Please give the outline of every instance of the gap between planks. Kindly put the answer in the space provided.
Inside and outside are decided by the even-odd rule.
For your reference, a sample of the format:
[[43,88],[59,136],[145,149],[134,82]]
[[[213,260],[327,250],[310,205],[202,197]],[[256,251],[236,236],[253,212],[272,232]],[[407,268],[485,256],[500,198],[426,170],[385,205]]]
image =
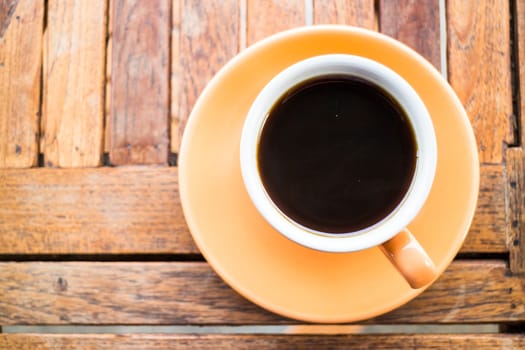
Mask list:
[[210,326],[186,325],[163,325],[135,326],[115,325],[107,326],[95,325],[71,326],[67,325],[55,326],[5,326],[2,332],[6,334],[32,334],[66,336],[80,334],[95,336],[106,334],[121,334],[128,335],[135,334],[164,335],[169,334],[173,335],[204,334],[228,334],[232,335],[249,334],[270,334],[274,335],[281,334],[315,334],[319,335],[354,334],[404,334],[408,333],[427,334],[494,334],[499,332],[499,324],[455,324],[451,325],[435,324],[414,325],[408,324],[385,325],[357,324],[348,325],[318,324],[278,325],[252,325],[246,326],[214,325]]

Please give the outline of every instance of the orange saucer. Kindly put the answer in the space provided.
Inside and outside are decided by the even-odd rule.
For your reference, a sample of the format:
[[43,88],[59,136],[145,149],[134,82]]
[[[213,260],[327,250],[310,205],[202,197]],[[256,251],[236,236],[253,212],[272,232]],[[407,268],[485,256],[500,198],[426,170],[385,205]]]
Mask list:
[[325,253],[305,248],[284,238],[261,217],[248,197],[241,177],[239,159],[239,140],[246,113],[259,91],[277,73],[293,63],[312,56],[333,53],[347,53],[375,59],[399,73],[418,91],[432,116],[438,143],[438,165],[435,181],[425,206],[409,227],[435,263],[439,273],[443,272],[461,247],[474,213],[479,183],[479,168],[475,139],[465,111],[450,86],[430,64],[409,48],[386,36],[357,28],[337,26],[314,26],[287,31],[264,40],[240,53],[215,76],[200,97],[189,119],[181,147],[179,169],[180,192],[185,217],[196,243],[209,263],[230,286],[252,302],[281,315],[312,322],[350,322],[373,317],[399,307],[424,291],[411,289],[378,248],[347,254]]

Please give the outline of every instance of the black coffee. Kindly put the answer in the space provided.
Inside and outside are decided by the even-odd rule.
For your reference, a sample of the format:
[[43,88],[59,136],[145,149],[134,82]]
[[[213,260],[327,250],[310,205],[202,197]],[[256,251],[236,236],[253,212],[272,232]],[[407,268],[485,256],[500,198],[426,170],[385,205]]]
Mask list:
[[325,76],[304,82],[288,91],[273,107],[262,130],[258,152],[258,163],[263,183],[268,194],[283,213],[301,225],[323,232],[336,233],[353,232],[369,226],[386,217],[402,200],[409,187],[415,170],[417,146],[412,128],[402,108],[381,88],[357,78],[341,76]]

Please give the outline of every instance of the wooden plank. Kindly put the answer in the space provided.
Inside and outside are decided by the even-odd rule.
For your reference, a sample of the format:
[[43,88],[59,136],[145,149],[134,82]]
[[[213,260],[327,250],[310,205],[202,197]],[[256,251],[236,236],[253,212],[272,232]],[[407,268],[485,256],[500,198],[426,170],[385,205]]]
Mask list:
[[197,253],[183,217],[179,199],[177,176],[177,168],[137,167],[120,167],[116,168],[56,169],[5,170],[0,173],[0,254],[93,254],[116,253]]
[[520,135],[520,139],[518,141],[521,146],[525,146],[525,1],[515,1],[515,25],[516,33],[515,40],[517,44],[517,57],[519,60],[516,67],[514,68],[518,70],[519,81],[514,83],[519,84],[518,90],[520,95],[518,108],[519,110],[517,118],[520,118],[520,122],[515,127],[521,126]]
[[[243,298],[220,280],[205,262],[60,262],[37,262],[15,263],[6,262],[0,264],[0,321],[2,325],[22,324],[250,324],[287,324],[295,322],[263,310]],[[427,291],[406,305],[388,314],[372,320],[373,323],[467,323],[512,322],[525,320],[525,287],[521,278],[509,274],[505,261],[459,261],[453,263],[442,277]]]
[[508,251],[506,241],[507,224],[506,215],[506,202],[505,198],[506,188],[506,177],[504,165],[485,165],[481,167],[480,176],[480,186],[476,212],[468,235],[460,252],[479,252],[502,253]]
[[[439,280],[420,296],[399,309],[375,319],[377,322],[390,324],[406,322],[411,323],[433,322],[440,323],[479,323],[516,321],[525,319],[525,287],[523,279],[517,276],[510,276],[506,261],[491,260],[479,261],[471,261],[461,260],[453,263]],[[420,316],[420,312],[426,314]]]
[[230,334],[194,335],[170,334],[134,334],[124,335],[102,334],[75,335],[57,334],[0,334],[0,347],[7,350],[27,350],[31,349],[46,350],[60,349],[64,350],[87,349],[139,350],[188,349],[236,349],[240,350],[263,349],[309,349],[313,348],[328,349],[355,349],[359,350],[378,349],[453,349],[457,350],[478,349],[494,350],[499,349],[520,349],[525,347],[525,336],[518,334],[404,334],[372,335],[252,335]]
[[441,69],[440,36],[440,11],[439,0],[426,0],[422,1],[404,0],[395,1],[385,0],[379,1],[380,22],[379,27],[382,32],[397,39],[413,48],[428,60],[439,70]]
[[341,24],[357,26],[373,30],[377,30],[377,18],[374,6],[374,0],[328,0],[313,0],[313,20],[314,24]]
[[509,214],[509,232],[508,243],[510,254],[510,270],[514,273],[521,274],[525,274],[525,154],[522,148],[508,148],[506,154],[507,162],[508,184],[507,190],[508,192]]
[[48,0],[47,22],[44,81],[45,121],[42,125],[45,165],[51,167],[91,167],[100,165],[102,154],[103,130],[105,61],[106,43],[106,1],[76,0]]
[[169,139],[168,134],[169,90],[169,62],[170,0],[133,1],[123,0],[113,0],[112,5],[113,18],[112,29],[112,47],[111,116],[108,125],[110,129],[110,160],[113,165],[136,164],[167,164]]
[[4,1],[0,7],[0,130],[0,167],[27,168],[37,164],[39,129],[38,125],[39,111],[42,37],[43,25],[43,5],[42,1],[21,0],[17,1]]
[[183,71],[181,61],[181,47],[180,43],[181,39],[181,0],[172,0],[171,31],[171,83],[170,120],[170,151],[174,153],[178,153],[179,149],[181,133],[179,132],[179,128],[181,96],[183,92],[182,83],[182,77]]
[[[175,116],[178,112],[178,119],[174,123],[178,124],[178,135],[171,136],[174,143],[181,138],[187,120],[195,102],[205,86],[217,71],[239,51],[239,5],[237,0],[212,1],[182,0],[181,17],[180,49],[179,63],[175,54],[173,56],[174,61],[172,66],[175,72],[181,70],[181,81],[178,85],[178,89],[181,89],[180,104],[177,112],[176,99],[171,111]],[[180,64],[179,69],[176,65]]]
[[521,118],[520,122],[516,127],[522,126],[519,132],[521,148],[508,148],[506,154],[507,158],[508,186],[509,216],[509,234],[510,268],[513,273],[521,274],[525,273],[525,182],[524,178],[525,174],[525,154],[523,150],[523,145],[525,141],[525,39],[525,3],[516,0],[515,4],[517,39],[517,56],[519,60],[517,69],[519,77],[518,81],[520,97],[519,101],[518,112]]
[[250,45],[258,41],[275,33],[298,26],[302,26],[306,25],[304,0],[289,0],[285,1],[273,0],[247,0],[247,44]]
[[503,142],[514,143],[513,139],[511,74],[510,61],[510,40],[509,1],[501,1],[481,0],[477,1],[449,0],[447,4],[448,46],[448,74],[449,80],[467,110],[477,138],[480,158],[480,163],[501,163],[503,159]]
[[[97,254],[164,253],[193,254],[198,253],[184,220],[178,194],[177,168],[121,167],[117,168],[0,170],[0,254]],[[478,206],[470,232],[462,249],[463,252],[506,252],[505,190],[506,182],[503,166],[482,166],[481,171],[481,186]]]

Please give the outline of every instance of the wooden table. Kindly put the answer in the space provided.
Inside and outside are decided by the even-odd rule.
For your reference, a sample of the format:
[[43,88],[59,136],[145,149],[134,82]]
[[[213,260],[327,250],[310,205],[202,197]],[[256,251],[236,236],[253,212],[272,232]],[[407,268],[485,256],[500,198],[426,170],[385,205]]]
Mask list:
[[[96,326],[91,334],[0,334],[0,349],[122,349],[291,347],[374,348],[525,348],[525,299],[525,173],[523,148],[525,125],[525,0],[398,0],[223,0],[219,1],[179,0],[0,0],[0,323],[6,331],[14,325],[295,325],[294,330],[310,334],[214,334],[98,334]],[[339,22],[379,30],[414,47],[447,76],[468,111],[477,138],[481,165],[481,189],[475,218],[463,248],[448,270],[432,287],[409,304],[366,324],[499,324],[499,334],[360,334],[319,335],[317,329],[263,310],[239,296],[216,276],[195,247],[181,212],[177,179],[177,155],[181,133],[197,96],[215,72],[241,49],[275,32],[299,25]]]

